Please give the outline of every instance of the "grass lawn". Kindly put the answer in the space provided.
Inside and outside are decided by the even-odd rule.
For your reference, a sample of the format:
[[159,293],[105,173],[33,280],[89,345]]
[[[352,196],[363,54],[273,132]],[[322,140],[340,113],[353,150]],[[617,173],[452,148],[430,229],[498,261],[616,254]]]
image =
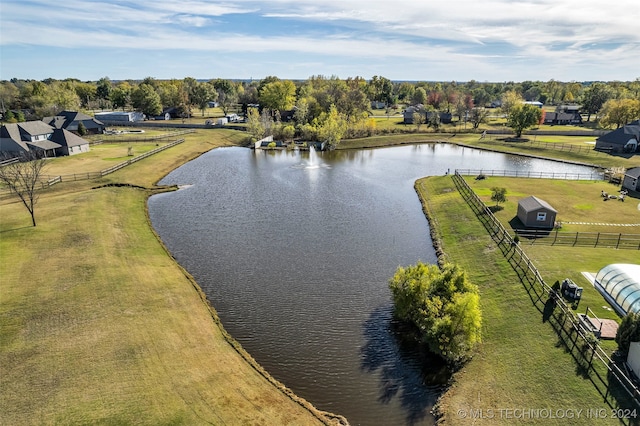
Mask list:
[[[559,233],[587,232],[640,234],[640,226],[629,227],[598,225],[594,223],[623,224],[640,224],[640,199],[629,198],[624,202],[613,200],[603,201],[600,191],[614,192],[616,187],[608,183],[600,181],[574,181],[538,179],[490,177],[484,180],[477,180],[469,176],[466,181],[488,206],[496,205],[490,200],[492,187],[503,187],[507,189],[507,202],[500,204],[501,209],[494,214],[508,230],[515,218],[515,227],[521,226],[516,218],[518,201],[530,195],[534,195],[548,202],[558,210],[556,220],[564,223]],[[617,315],[584,276],[582,272],[596,273],[604,266],[614,263],[637,263],[640,256],[640,252],[636,250],[619,250],[607,248],[552,246],[522,239],[520,245],[535,263],[545,281],[551,286],[556,281],[569,277],[584,289],[583,297],[576,311],[582,314],[588,305],[599,317],[617,319]],[[565,222],[584,222],[586,224],[569,224]]]
[[[581,417],[543,420],[509,417],[504,410],[522,409],[529,410],[572,410],[605,409],[610,414],[610,408],[591,381],[580,373],[571,355],[565,351],[552,327],[544,323],[540,312],[533,304],[518,277],[457,191],[449,176],[420,179],[415,185],[425,207],[436,221],[436,229],[448,259],[461,265],[480,289],[483,318],[483,340],[476,355],[455,377],[455,381],[439,403],[445,424],[536,424],[542,421],[546,424],[595,424],[584,412]],[[638,252],[622,254],[622,259],[614,250],[600,249],[579,249],[569,252],[553,252],[546,246],[539,249],[547,254],[546,258],[537,257],[541,254],[525,248],[545,278],[572,276],[582,270],[594,270],[609,259],[619,261],[637,258]],[[589,291],[582,302],[604,305],[604,300]],[[606,419],[598,419],[598,424],[619,424],[619,420],[612,419],[611,415]],[[483,410],[485,418],[469,418],[472,410]],[[515,186],[519,179],[512,179],[513,183],[501,182],[509,188]],[[616,407],[617,401],[610,398],[612,405]],[[538,181],[538,188],[546,186]]]
[[[187,142],[143,160],[101,180],[61,183],[42,193],[36,211],[39,226],[31,228],[29,214],[13,197],[0,200],[0,386],[0,424],[15,425],[48,424],[291,424],[328,424],[332,422],[267,375],[223,329],[216,315],[191,277],[169,256],[150,227],[145,206],[155,182],[178,165],[217,146],[231,145],[245,136],[238,133],[220,130],[187,135]],[[50,168],[84,168],[82,155],[52,160]],[[92,188],[110,182],[128,183],[150,188],[110,187]],[[106,147],[103,156],[117,156]]]

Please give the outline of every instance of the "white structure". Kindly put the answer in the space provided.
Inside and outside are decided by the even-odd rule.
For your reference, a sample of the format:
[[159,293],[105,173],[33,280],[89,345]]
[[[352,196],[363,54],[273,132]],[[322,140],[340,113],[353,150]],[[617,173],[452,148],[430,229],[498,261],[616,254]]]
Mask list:
[[103,122],[131,122],[144,121],[144,113],[135,111],[129,112],[111,111],[109,112],[101,112],[95,114],[95,118]]
[[640,312],[640,265],[636,264],[611,264],[602,268],[596,275],[594,285],[619,314],[623,316],[630,312]]

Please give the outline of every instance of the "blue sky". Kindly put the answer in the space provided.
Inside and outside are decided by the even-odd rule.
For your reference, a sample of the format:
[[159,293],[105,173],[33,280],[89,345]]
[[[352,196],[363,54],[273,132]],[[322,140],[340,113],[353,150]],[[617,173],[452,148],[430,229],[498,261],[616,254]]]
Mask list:
[[634,80],[640,77],[640,11],[635,0],[618,0],[612,4],[595,0],[467,0],[397,2],[392,0],[293,0],[247,1],[163,0],[148,1],[116,0],[3,0],[0,4],[0,79],[21,78],[37,79],[74,77],[83,80],[97,80],[105,75],[113,80],[152,77],[160,79],[192,77],[200,79],[220,78],[259,79],[272,74],[284,79],[305,79],[313,75],[370,78],[377,74],[393,80],[448,81],[492,81],[557,80],[561,81]]

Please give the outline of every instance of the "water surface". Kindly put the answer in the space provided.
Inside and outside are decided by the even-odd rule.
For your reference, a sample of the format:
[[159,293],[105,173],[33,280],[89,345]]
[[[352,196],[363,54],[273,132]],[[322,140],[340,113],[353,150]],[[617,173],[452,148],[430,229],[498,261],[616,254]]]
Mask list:
[[457,168],[579,172],[590,172],[584,167],[481,151],[442,144],[425,144],[388,148],[320,153],[281,151],[254,151],[243,148],[220,148],[210,152],[170,173],[161,184],[190,185],[180,191],[153,196],[149,201],[151,221],[176,259],[194,276],[218,312],[226,329],[276,378],[320,409],[345,415],[352,425],[405,424],[434,424],[430,411],[446,379],[438,362],[405,339],[392,320],[390,294],[387,283],[397,266],[436,261],[429,235],[428,225],[412,185],[419,176],[440,175]]

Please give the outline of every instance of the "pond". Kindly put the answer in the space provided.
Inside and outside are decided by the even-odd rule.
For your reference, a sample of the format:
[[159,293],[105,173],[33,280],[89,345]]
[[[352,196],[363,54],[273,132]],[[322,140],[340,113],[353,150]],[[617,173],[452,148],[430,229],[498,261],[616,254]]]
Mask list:
[[430,412],[448,378],[439,361],[418,349],[393,321],[388,281],[398,266],[436,261],[427,223],[413,187],[416,178],[462,169],[490,169],[547,172],[590,173],[592,168],[476,150],[445,144],[421,144],[396,147],[334,152],[262,151],[236,147],[215,149],[168,174],[160,183],[185,185],[185,189],[153,196],[148,202],[152,224],[176,259],[193,275],[221,317],[224,326],[269,373],[319,408],[346,416],[352,425],[401,424],[433,424],[435,420]]

